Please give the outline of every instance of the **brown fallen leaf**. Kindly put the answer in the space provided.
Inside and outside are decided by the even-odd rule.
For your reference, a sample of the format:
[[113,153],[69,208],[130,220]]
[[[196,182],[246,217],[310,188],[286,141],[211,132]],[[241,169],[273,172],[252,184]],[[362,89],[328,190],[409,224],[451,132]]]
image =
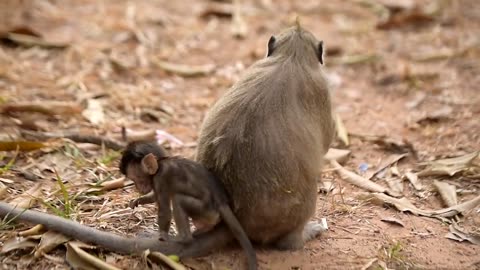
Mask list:
[[334,117],[335,125],[338,138],[342,141],[345,146],[348,146],[349,144],[349,139],[347,130],[343,122],[338,113],[336,113]]
[[331,59],[329,63],[333,65],[356,65],[369,63],[378,61],[380,58],[380,56],[376,54],[360,54],[358,55],[346,55],[338,57],[331,57]]
[[418,181],[418,175],[412,172],[407,172],[406,174],[405,172],[404,178],[408,179],[415,189],[415,190],[419,191],[423,190],[423,188],[422,184]]
[[456,174],[467,170],[473,166],[472,164],[475,159],[479,157],[480,151],[477,151],[461,156],[453,158],[441,159],[428,162],[423,162],[418,165],[425,167],[426,168],[418,173],[418,176],[452,176]]
[[6,185],[0,182],[0,199],[3,199],[6,194],[7,194],[8,188]]
[[205,18],[212,16],[219,17],[228,18],[232,17],[234,10],[233,4],[229,3],[212,2],[210,1],[205,7],[203,11],[200,13],[200,17]]
[[453,111],[452,107],[448,106],[446,106],[434,111],[428,112],[415,120],[415,122],[420,124],[430,122],[437,122],[441,120],[448,119],[451,117]]
[[82,110],[81,106],[75,103],[67,102],[47,101],[43,101],[40,103],[36,102],[32,103],[17,103],[13,104],[9,103],[0,105],[0,110],[2,114],[11,115],[17,113],[21,113],[34,112],[44,114],[49,116],[60,115],[72,115],[81,114]]
[[187,77],[191,77],[204,76],[210,74],[215,70],[215,66],[210,64],[208,65],[195,66],[171,63],[156,59],[152,61],[156,66],[168,72],[176,74],[182,76]]
[[437,190],[439,193],[443,201],[447,207],[450,207],[458,204],[457,198],[456,187],[445,182],[434,180],[434,185]]
[[5,253],[9,252],[13,250],[21,249],[21,250],[33,248],[37,246],[37,241],[30,237],[16,237],[16,236],[9,239],[4,242],[2,247],[1,248],[0,253]]
[[[63,138],[71,140],[78,143],[89,143],[97,145],[103,145],[107,148],[117,151],[123,150],[125,146],[121,143],[110,139],[99,136],[83,134],[73,133],[57,133],[37,132],[25,130],[21,130],[20,132],[23,137],[36,139],[40,140],[57,139]],[[154,137],[154,133],[152,136]],[[130,140],[130,134],[129,137]]]
[[43,225],[39,224],[38,224],[33,227],[29,229],[18,233],[19,236],[23,236],[23,237],[35,235],[41,235],[44,231],[45,229]]
[[387,177],[385,180],[387,183],[390,189],[391,190],[397,194],[403,194],[403,181],[401,178],[393,177]]
[[46,144],[40,142],[28,141],[0,141],[0,151],[17,151],[15,150],[22,151],[28,151],[37,150],[43,148],[47,146]]
[[412,153],[416,158],[417,153],[412,143],[405,139],[400,140],[388,137],[384,135],[369,135],[350,133],[350,136],[359,138],[362,140],[374,143],[375,144],[386,150],[401,153]]
[[331,160],[330,162],[344,180],[359,187],[372,192],[385,193],[391,194],[394,196],[399,196],[399,195],[378,184],[367,179],[347,170],[341,166],[337,161]]
[[480,205],[480,195],[469,201],[450,207],[437,210],[423,210],[418,208],[411,203],[408,199],[404,197],[400,198],[395,198],[385,194],[381,193],[373,193],[372,196],[377,199],[378,199],[384,203],[390,204],[396,207],[400,211],[404,212],[406,211],[410,212],[414,214],[428,217],[445,218],[453,217],[464,212],[469,211]]
[[87,106],[84,111],[83,109],[82,115],[91,123],[95,125],[99,125],[104,123],[105,121],[105,117],[102,102],[97,99],[88,99],[87,102]]
[[0,32],[0,40],[7,40],[14,43],[18,45],[27,46],[39,46],[49,48],[64,48],[70,45],[66,42],[59,41],[47,40],[39,33],[31,28],[27,26],[22,26],[20,27],[13,28],[4,32]]
[[480,235],[471,234],[466,232],[455,223],[454,223],[449,226],[449,228],[450,232],[445,235],[446,238],[461,242],[466,241],[476,245],[480,245]]
[[351,152],[350,150],[342,149],[330,148],[326,154],[325,155],[325,159],[328,160],[334,160],[341,164],[344,164],[347,160]]
[[248,29],[248,27],[241,10],[241,4],[240,0],[233,0],[233,4],[234,8],[233,11],[232,20],[231,31],[234,37],[242,39],[246,37]]
[[88,190],[87,189],[87,193],[94,192],[103,191],[107,191],[122,188],[129,185],[133,183],[133,182],[129,180],[127,182],[125,177],[120,177],[120,178],[107,181],[104,182],[99,185],[93,184],[92,185],[93,187]]
[[70,238],[61,234],[52,231],[48,231],[42,235],[41,238],[40,242],[34,254],[34,258],[38,258],[54,249],[58,246],[63,244],[69,240]]
[[378,261],[378,258],[372,258],[374,259],[370,259],[364,266],[362,266],[361,270],[365,270],[370,269],[371,265],[372,267],[374,263]]
[[92,255],[83,250],[84,244],[77,242],[70,242],[66,243],[67,249],[66,256],[66,260],[70,266],[74,269],[78,270],[82,269],[83,270],[87,269],[98,270],[120,270],[119,268],[115,267]]
[[41,191],[42,183],[37,183],[34,185],[28,190],[13,199],[9,204],[16,206],[20,208],[25,208],[27,209],[31,207],[35,203],[36,199],[41,193]]
[[[377,29],[387,30],[389,29],[410,26],[415,26],[424,25],[431,22],[435,21],[436,17],[438,13],[444,6],[438,3],[434,3],[426,6],[414,5],[403,5],[402,7],[389,5],[385,5],[385,7],[389,8],[389,15],[382,18],[377,24]],[[401,0],[396,2],[402,2]],[[433,1],[436,2],[441,2],[439,1]]]
[[143,257],[145,261],[149,261],[150,263],[155,262],[153,263],[159,264],[163,263],[167,265],[171,268],[175,270],[187,270],[187,268],[171,259],[170,256],[167,256],[159,252],[150,252],[150,250],[147,250],[143,252],[142,257]]
[[385,169],[398,161],[403,158],[407,156],[407,154],[395,154],[391,155],[382,161],[380,165],[377,166],[376,170],[373,171],[367,174],[366,174],[365,178],[367,179],[371,179],[381,171]]
[[402,227],[405,227],[405,224],[399,219],[392,217],[385,217],[381,219],[381,221],[393,224],[398,225]]

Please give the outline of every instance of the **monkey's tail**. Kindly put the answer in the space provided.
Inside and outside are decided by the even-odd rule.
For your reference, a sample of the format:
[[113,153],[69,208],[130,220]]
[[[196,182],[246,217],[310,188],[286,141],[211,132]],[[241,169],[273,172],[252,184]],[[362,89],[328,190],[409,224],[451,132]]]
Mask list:
[[254,249],[247,235],[238,221],[238,220],[231,210],[231,209],[228,205],[224,205],[219,207],[219,211],[222,216],[223,221],[226,223],[236,239],[238,240],[241,246],[247,254],[248,268],[250,270],[257,270],[257,257]]
[[154,251],[158,251],[167,254],[177,254],[184,248],[177,243],[161,242],[155,237],[146,238],[142,237],[128,238],[117,235],[113,233],[105,232],[83,225],[77,222],[56,216],[36,211],[16,207],[4,202],[0,202],[0,217],[7,217],[6,220],[12,219],[37,224],[42,224],[48,229],[82,241],[97,245],[114,252],[125,254],[139,253],[147,249]]

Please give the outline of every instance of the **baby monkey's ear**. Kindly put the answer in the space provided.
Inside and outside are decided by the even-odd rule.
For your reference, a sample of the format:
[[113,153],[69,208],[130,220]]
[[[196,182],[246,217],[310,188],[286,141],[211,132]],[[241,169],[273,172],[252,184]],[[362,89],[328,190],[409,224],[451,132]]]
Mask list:
[[268,42],[267,53],[267,57],[271,56],[274,50],[275,42],[276,40],[274,36],[271,36]]
[[143,172],[149,175],[153,175],[157,173],[158,167],[158,163],[156,158],[154,154],[152,153],[150,153],[148,154],[142,158],[141,164]]
[[321,41],[318,43],[317,50],[317,56],[319,61],[322,65],[324,64],[323,55],[324,54],[323,41]]

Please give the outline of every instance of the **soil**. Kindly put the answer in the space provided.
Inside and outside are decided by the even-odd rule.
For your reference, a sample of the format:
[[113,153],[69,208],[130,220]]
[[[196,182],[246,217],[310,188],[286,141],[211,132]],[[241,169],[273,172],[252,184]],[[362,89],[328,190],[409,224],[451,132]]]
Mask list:
[[[411,145],[410,155],[397,163],[401,175],[410,170],[419,171],[419,163],[441,158],[458,156],[480,150],[480,42],[478,32],[480,25],[480,8],[476,0],[408,1],[396,3],[402,6],[396,14],[395,1],[381,1],[383,9],[371,4],[377,1],[241,1],[243,18],[248,28],[245,38],[235,38],[231,33],[232,19],[210,5],[230,5],[219,1],[127,1],[121,0],[40,1],[5,1],[0,6],[0,34],[10,31],[19,25],[34,31],[45,41],[65,45],[60,48],[48,48],[42,45],[27,46],[4,40],[0,45],[0,105],[39,102],[48,105],[54,115],[29,112],[0,114],[0,140],[21,140],[20,128],[44,132],[73,132],[98,135],[119,139],[122,126],[134,131],[164,130],[184,142],[186,146],[171,149],[174,154],[192,157],[202,120],[209,107],[233,84],[249,65],[264,56],[268,39],[292,23],[298,14],[303,26],[324,42],[326,49],[324,68],[331,80],[334,106],[350,135],[349,146],[337,139],[332,147],[349,149],[352,153],[344,167],[362,175],[361,169],[368,165],[365,175],[371,173],[394,152],[366,139],[364,135],[384,136]],[[315,219],[326,218],[330,229],[298,251],[278,251],[262,247],[256,247],[260,269],[362,269],[370,264],[372,269],[480,269],[480,245],[446,239],[449,228],[447,222],[398,211],[395,207],[374,203],[364,199],[367,192],[343,180],[326,163],[322,179],[335,183],[335,191],[319,194]],[[92,195],[83,193],[87,184],[122,178],[117,169],[118,153],[90,145],[50,139],[48,148],[17,154],[13,170],[2,170],[1,177],[8,190],[1,200],[10,201],[40,181],[43,199],[55,205],[61,198],[52,168],[57,169],[68,187],[69,194],[82,194],[84,200],[78,199],[73,218],[87,225],[108,231],[131,236],[143,231],[155,231],[155,206],[140,207],[133,213],[126,205],[138,195],[132,185]],[[432,184],[435,179],[456,186],[459,203],[480,195],[480,174],[459,175],[419,177],[425,189],[418,192],[405,180],[403,194],[420,209],[438,209],[445,206]],[[11,251],[0,255],[1,269],[67,269],[64,246],[60,246],[42,258],[31,260],[30,249]],[[231,247],[203,258],[182,261],[194,269],[243,269],[244,255],[238,247]],[[158,64],[160,60],[190,66],[214,65],[215,69],[211,74],[188,77],[165,71]],[[105,251],[96,252],[109,263],[123,269],[144,269],[146,265],[140,256],[124,256]],[[480,233],[479,206],[459,217],[460,224],[472,232]],[[83,111],[92,100],[101,102],[105,120],[98,122],[75,111],[77,105]],[[14,228],[0,229],[1,244],[29,225],[19,224]],[[397,17],[388,24],[381,24],[386,6]],[[14,152],[1,152],[0,166],[5,167],[14,156]],[[58,112],[52,101],[73,103],[65,112]],[[384,222],[382,218],[396,218],[405,226]],[[25,171],[39,176],[35,181],[26,180]],[[33,208],[53,211],[38,203]],[[387,186],[381,176],[374,181]],[[438,7],[436,14],[427,12]]]

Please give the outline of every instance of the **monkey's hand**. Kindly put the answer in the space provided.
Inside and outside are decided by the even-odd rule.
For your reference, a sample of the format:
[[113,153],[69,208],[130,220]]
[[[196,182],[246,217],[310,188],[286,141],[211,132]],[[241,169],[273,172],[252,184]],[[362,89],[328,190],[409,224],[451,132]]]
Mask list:
[[139,205],[139,199],[137,198],[138,199],[131,200],[129,203],[129,207],[133,209]]

